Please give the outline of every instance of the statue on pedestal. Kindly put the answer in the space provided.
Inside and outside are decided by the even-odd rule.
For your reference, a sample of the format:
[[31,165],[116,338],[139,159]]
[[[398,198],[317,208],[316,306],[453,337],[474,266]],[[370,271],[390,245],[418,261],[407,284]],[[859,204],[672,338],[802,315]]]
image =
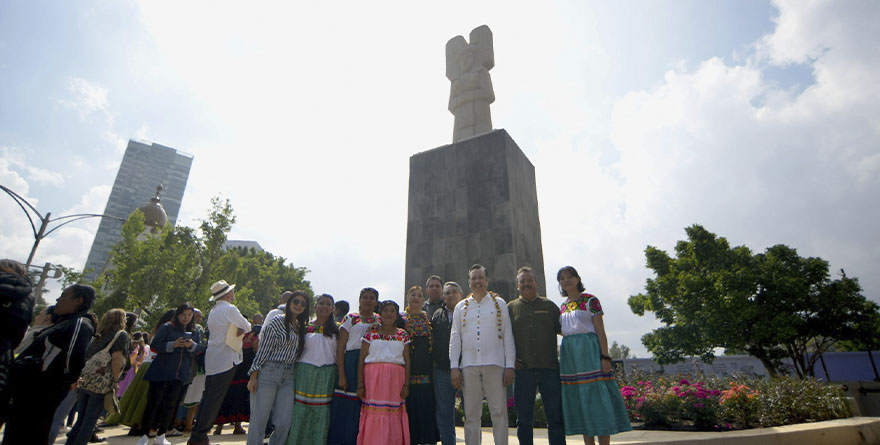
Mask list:
[[470,44],[460,35],[449,40],[446,45],[446,76],[451,82],[449,109],[454,116],[453,143],[492,130],[490,105],[495,99],[489,71],[494,66],[493,34],[487,25],[481,25],[470,32]]

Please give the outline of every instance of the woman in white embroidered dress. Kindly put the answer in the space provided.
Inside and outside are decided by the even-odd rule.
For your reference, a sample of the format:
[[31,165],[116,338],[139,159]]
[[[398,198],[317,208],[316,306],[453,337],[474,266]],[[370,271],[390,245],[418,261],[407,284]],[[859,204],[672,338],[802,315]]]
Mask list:
[[594,444],[593,436],[598,436],[600,445],[610,444],[610,435],[631,430],[628,413],[613,375],[603,320],[603,312],[598,298],[587,293],[576,270],[569,265],[558,270],[557,277],[561,293],[568,298],[561,308],[560,322],[563,338],[560,350],[560,369],[565,435],[583,434],[585,444]]

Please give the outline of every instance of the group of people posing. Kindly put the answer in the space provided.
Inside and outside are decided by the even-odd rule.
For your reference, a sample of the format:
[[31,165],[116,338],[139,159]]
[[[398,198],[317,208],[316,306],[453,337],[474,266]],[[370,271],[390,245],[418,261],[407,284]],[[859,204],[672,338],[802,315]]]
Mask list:
[[[537,275],[527,266],[516,271],[517,298],[509,302],[488,289],[487,268],[474,264],[467,275],[470,294],[464,296],[460,285],[431,275],[425,285],[408,288],[402,310],[394,300],[380,301],[376,288],[361,289],[357,309],[338,320],[334,317],[334,298],[326,293],[312,298],[303,291],[283,292],[278,307],[267,314],[260,329],[251,325],[234,304],[236,286],[220,280],[211,287],[213,307],[207,317],[207,332],[196,323],[201,314],[187,302],[169,312],[149,336],[149,359],[136,371],[122,400],[120,417],[135,418],[140,444],[169,445],[166,437],[179,406],[186,400],[198,405],[188,445],[210,444],[208,436],[237,385],[249,397],[247,445],[262,445],[270,428],[269,444],[455,444],[455,395],[461,394],[466,444],[479,444],[483,399],[487,400],[496,445],[508,443],[507,387],[512,385],[519,443],[531,444],[536,394],[540,390],[551,444],[565,444],[565,435],[583,435],[584,443],[609,443],[610,435],[631,429],[626,410],[612,373],[600,302],[586,291],[576,270],[568,265],[557,272],[560,291],[567,299],[561,308],[538,293]],[[16,409],[9,413],[3,444],[33,443],[40,434],[53,440],[71,406],[58,408],[67,397],[80,400],[80,418],[68,434],[68,444],[86,444],[106,406],[106,394],[78,387],[96,356],[108,355],[106,370],[116,392],[128,355],[135,359],[122,310],[110,310],[96,326],[85,316],[94,300],[94,290],[81,284],[66,288],[52,310],[50,328],[39,329],[11,366],[10,378],[35,384],[21,389],[11,384],[11,399]],[[557,355],[557,335],[563,339]]]

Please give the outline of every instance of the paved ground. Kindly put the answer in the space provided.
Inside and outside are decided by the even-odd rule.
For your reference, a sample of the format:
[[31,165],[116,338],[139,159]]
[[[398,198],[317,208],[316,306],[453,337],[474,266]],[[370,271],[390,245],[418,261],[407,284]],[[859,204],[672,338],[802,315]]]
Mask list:
[[[880,418],[858,417],[831,421],[771,428],[719,433],[709,432],[675,432],[638,430],[612,436],[612,444],[673,444],[704,445],[749,444],[806,444],[811,443],[839,445],[880,443]],[[138,438],[126,436],[128,427],[116,427],[107,429],[101,436],[107,438],[107,444],[116,445],[134,445]],[[218,436],[210,436],[211,441],[226,445],[245,445],[246,435],[225,434]],[[535,443],[537,445],[548,445],[546,429],[535,429]],[[493,444],[491,428],[483,428],[483,444]],[[518,443],[515,428],[510,428],[509,433],[509,444],[513,445]],[[568,436],[568,444],[582,444],[580,437]],[[168,438],[173,444],[186,443],[186,437]],[[459,427],[457,431],[458,443],[464,443],[463,429]],[[55,444],[63,445],[65,437],[61,434]]]

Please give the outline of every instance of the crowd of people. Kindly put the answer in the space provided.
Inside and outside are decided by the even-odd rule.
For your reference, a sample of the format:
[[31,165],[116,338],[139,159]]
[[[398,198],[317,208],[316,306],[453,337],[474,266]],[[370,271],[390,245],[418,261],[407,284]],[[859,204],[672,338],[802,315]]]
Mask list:
[[[631,429],[628,415],[613,376],[600,301],[586,291],[576,270],[568,265],[557,272],[558,288],[566,300],[561,307],[538,294],[537,276],[528,266],[518,269],[515,279],[519,296],[509,302],[488,289],[487,268],[475,264],[468,272],[469,295],[464,296],[460,285],[435,275],[407,290],[402,310],[394,300],[379,301],[379,291],[369,286],[360,291],[357,310],[350,313],[348,303],[325,293],[312,297],[304,291],[284,291],[276,307],[264,317],[257,313],[250,320],[234,305],[236,285],[220,280],[210,287],[213,307],[206,317],[188,302],[164,313],[151,332],[134,332],[138,315],[119,309],[109,310],[98,320],[91,312],[96,290],[78,283],[65,288],[58,299],[31,321],[33,301],[25,267],[11,260],[0,260],[0,294],[9,322],[4,324],[0,368],[0,418],[5,424],[3,445],[53,443],[63,429],[67,444],[83,445],[100,440],[101,425],[127,425],[139,444],[169,445],[168,437],[189,433],[188,445],[209,444],[209,433],[222,434],[223,424],[234,424],[232,434],[247,434],[247,445],[275,444],[455,444],[455,397],[461,396],[466,444],[480,444],[483,400],[487,402],[496,445],[508,443],[508,393],[513,395],[519,444],[532,444],[536,393],[540,391],[546,417],[550,444],[564,444],[566,435],[582,435],[585,443],[609,444],[611,435]],[[563,338],[557,354],[557,335]]]

